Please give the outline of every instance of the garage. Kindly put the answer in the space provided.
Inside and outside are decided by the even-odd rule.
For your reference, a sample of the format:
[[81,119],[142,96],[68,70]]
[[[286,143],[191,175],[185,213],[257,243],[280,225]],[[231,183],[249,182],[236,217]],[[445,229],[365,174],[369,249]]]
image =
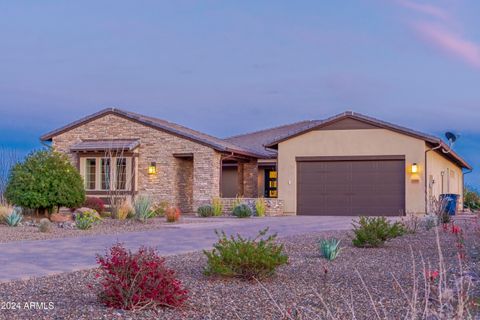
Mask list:
[[365,215],[372,216],[397,216],[405,212],[405,156],[366,156],[362,157],[297,157],[297,215],[330,215],[353,216]]

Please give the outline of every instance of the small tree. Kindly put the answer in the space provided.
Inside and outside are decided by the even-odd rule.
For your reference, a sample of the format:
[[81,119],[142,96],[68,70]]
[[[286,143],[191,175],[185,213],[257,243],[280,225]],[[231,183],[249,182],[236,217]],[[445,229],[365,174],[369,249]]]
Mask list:
[[13,204],[42,212],[46,210],[51,213],[55,207],[67,207],[71,208],[81,205],[85,200],[85,193],[83,184],[83,180],[79,173],[71,164],[66,155],[50,150],[39,150],[28,155],[24,162],[18,163],[12,168],[5,194],[7,200]]

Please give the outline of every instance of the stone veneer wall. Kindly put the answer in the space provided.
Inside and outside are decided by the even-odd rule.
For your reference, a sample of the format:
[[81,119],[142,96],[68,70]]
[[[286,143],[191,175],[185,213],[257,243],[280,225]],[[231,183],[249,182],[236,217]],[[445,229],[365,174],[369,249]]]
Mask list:
[[258,197],[258,165],[257,160],[253,160],[249,162],[243,163],[243,171],[242,169],[243,177],[243,196],[247,198],[254,198]]
[[[233,209],[233,205],[239,200],[243,203],[247,204],[254,212],[255,208],[255,203],[258,198],[221,198],[221,201],[224,206],[223,213],[227,215],[231,215]],[[266,205],[266,216],[279,216],[284,215],[284,201],[276,198],[264,198]]]
[[[108,114],[102,117],[58,135],[53,138],[53,148],[68,155],[74,165],[78,165],[78,159],[76,155],[70,152],[70,147],[84,139],[140,139],[136,190],[139,194],[151,196],[156,201],[167,201],[172,204],[185,205],[186,198],[180,199],[176,190],[179,177],[178,171],[180,162],[172,155],[176,153],[193,153],[194,157],[193,164],[192,208],[194,212],[197,207],[214,197],[218,197],[220,188],[220,162],[221,154],[211,148],[187,139],[176,136],[112,114]],[[148,166],[152,161],[157,163],[157,175],[148,175]],[[184,177],[185,182],[190,178]]]

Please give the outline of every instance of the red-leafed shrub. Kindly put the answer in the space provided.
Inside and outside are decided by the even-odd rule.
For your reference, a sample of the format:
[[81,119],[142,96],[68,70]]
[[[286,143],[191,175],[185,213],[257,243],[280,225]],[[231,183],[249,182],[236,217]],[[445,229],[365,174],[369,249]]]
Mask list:
[[83,205],[83,207],[84,207],[96,210],[99,214],[102,214],[104,212],[105,208],[104,202],[99,198],[95,197],[87,197]]
[[97,255],[97,261],[100,270],[97,276],[100,279],[101,291],[98,295],[99,299],[108,307],[130,310],[161,307],[179,307],[187,298],[187,291],[183,288],[181,282],[175,277],[175,271],[167,268],[164,263],[165,259],[158,255],[156,251],[152,248],[141,247],[136,253],[126,249],[120,244],[116,244],[107,252],[105,256]]
[[175,207],[168,207],[166,210],[165,215],[167,223],[168,222],[177,222],[180,218],[181,212],[179,208]]

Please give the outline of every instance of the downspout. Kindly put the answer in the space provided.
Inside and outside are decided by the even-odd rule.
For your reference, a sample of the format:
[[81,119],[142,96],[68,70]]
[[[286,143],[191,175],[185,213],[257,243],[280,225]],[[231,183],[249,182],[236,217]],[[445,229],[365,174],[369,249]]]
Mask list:
[[429,213],[428,212],[428,165],[427,156],[428,152],[433,151],[434,151],[441,148],[442,146],[440,142],[436,147],[428,149],[425,152],[425,171],[424,169],[425,175],[425,214]]

